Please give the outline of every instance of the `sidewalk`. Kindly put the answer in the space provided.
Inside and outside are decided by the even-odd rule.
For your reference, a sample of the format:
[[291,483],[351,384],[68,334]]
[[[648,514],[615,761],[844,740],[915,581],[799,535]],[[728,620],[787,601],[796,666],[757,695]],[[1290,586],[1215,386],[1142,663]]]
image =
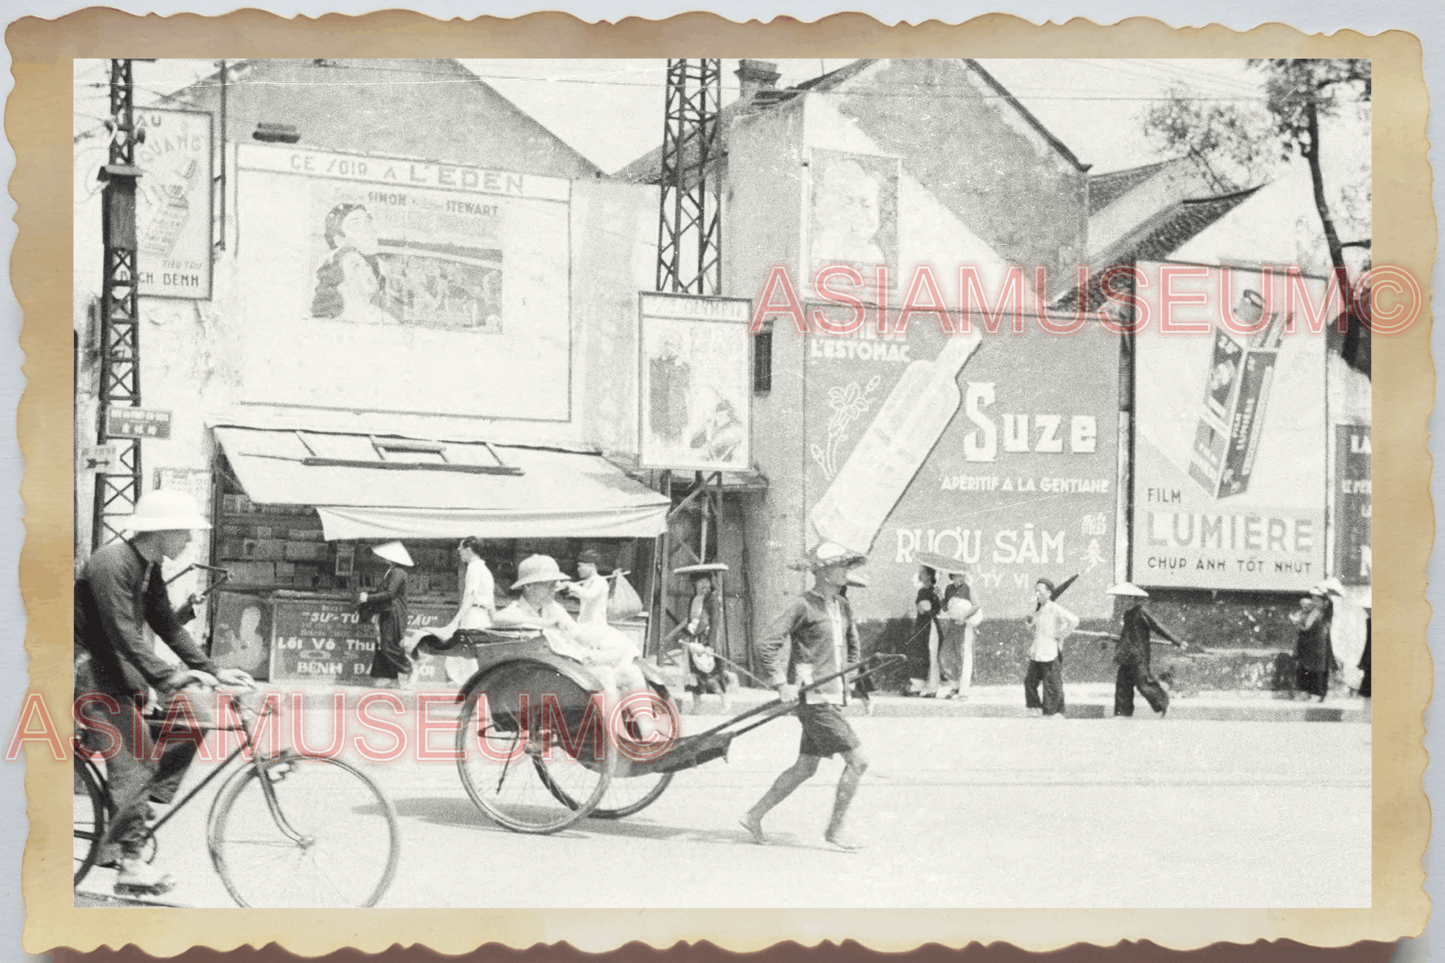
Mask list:
[[[1367,702],[1359,697],[1332,694],[1324,703],[1290,701],[1288,692],[1246,690],[1172,693],[1167,718],[1180,720],[1368,723]],[[974,686],[966,700],[909,697],[893,694],[873,695],[873,717],[950,718],[1027,718],[1021,684]],[[1069,719],[1098,720],[1113,718],[1113,683],[1077,683],[1065,685],[1066,715]],[[303,693],[307,709],[330,707],[335,687],[324,683],[292,682],[271,684],[262,682],[261,689]],[[344,686],[346,704],[353,709],[362,695],[383,690],[399,697],[410,711],[416,694],[422,691],[436,698],[450,691],[445,683],[437,687],[381,690]],[[769,690],[743,688],[731,691],[729,715],[735,715],[772,701],[776,696]],[[705,695],[699,715],[723,717],[718,696]],[[452,704],[438,699],[429,710],[430,719],[445,718],[456,714]],[[690,695],[677,688],[673,691],[683,715],[693,715]],[[1136,694],[1135,719],[1154,719],[1147,703]],[[845,711],[849,715],[864,715],[864,706],[853,699]]]

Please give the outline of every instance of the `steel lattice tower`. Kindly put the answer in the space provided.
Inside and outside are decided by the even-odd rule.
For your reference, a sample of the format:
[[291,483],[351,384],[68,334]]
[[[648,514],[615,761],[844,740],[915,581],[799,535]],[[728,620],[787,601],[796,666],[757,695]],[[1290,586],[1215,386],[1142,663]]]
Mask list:
[[110,90],[111,134],[108,163],[99,176],[105,183],[102,206],[104,257],[100,318],[101,357],[98,397],[98,444],[115,444],[117,458],[108,470],[96,470],[91,546],[98,547],[119,535],[106,519],[131,512],[143,489],[140,439],[126,438],[113,439],[108,435],[107,412],[113,406],[140,406],[140,391],[136,200],[136,183],[140,173],[134,163],[134,150],[137,138],[133,110],[132,60],[116,59],[111,61]]
[[656,287],[661,292],[720,295],[721,291],[721,267],[720,172],[716,167],[721,155],[719,132],[721,59],[684,60],[668,60],[665,123],[661,162],[661,190]]

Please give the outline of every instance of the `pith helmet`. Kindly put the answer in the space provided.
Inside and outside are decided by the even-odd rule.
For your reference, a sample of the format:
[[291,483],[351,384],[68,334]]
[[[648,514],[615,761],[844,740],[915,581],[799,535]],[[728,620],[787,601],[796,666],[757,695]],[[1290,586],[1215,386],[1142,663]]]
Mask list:
[[514,591],[526,585],[541,582],[559,582],[567,579],[552,557],[538,554],[530,556],[522,561],[518,566],[518,577],[511,587]]
[[185,492],[168,489],[157,489],[146,493],[139,499],[132,514],[117,522],[119,527],[135,533],[162,531],[211,529],[211,524],[201,514],[194,498]]

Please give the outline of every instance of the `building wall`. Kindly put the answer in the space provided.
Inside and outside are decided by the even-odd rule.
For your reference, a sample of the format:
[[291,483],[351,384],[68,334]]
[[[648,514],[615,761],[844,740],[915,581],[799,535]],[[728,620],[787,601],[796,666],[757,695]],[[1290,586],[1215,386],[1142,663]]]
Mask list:
[[[601,180],[591,163],[451,62],[365,61],[362,66],[326,67],[299,60],[241,67],[227,91],[226,224],[215,258],[212,297],[203,301],[142,297],[140,304],[141,396],[145,407],[172,411],[172,438],[143,442],[144,489],[155,487],[157,468],[209,470],[213,453],[208,425],[220,422],[561,446],[626,454],[636,451],[636,295],[652,286],[657,189]],[[245,402],[247,312],[279,309],[272,299],[246,283],[241,260],[268,242],[266,225],[238,210],[235,143],[248,142],[259,121],[293,124],[302,134],[301,146],[322,150],[363,150],[572,179],[564,232],[568,270],[560,282],[571,328],[571,404],[564,420],[543,422],[364,411],[370,390],[365,377],[341,377],[330,387],[341,404],[334,410]],[[94,308],[101,287],[100,195],[93,194],[77,203],[75,225],[74,324],[77,336],[76,444],[77,456],[77,559],[89,552],[93,476],[80,456],[94,443],[99,354]],[[175,98],[175,108],[219,111],[219,91],[200,85]],[[377,353],[365,324],[333,348],[360,357]],[[436,99],[434,81],[461,80],[468,95]],[[473,386],[525,399],[534,384]]]
[[[792,596],[804,587],[804,577],[786,566],[806,549],[803,481],[805,452],[799,442],[801,434],[800,414],[804,410],[803,339],[794,335],[787,320],[774,323],[771,391],[753,396],[753,461],[767,479],[767,491],[748,498],[745,523],[752,601],[752,632],[756,639]],[[740,117],[730,135],[727,193],[729,219],[724,232],[724,294],[757,299],[770,269],[776,264],[788,265],[795,274],[801,257],[803,112],[799,103]]]
[[1087,224],[1087,177],[1082,171],[996,91],[975,66],[959,59],[900,59],[886,60],[845,84],[831,100],[839,113],[886,152],[903,156],[907,171],[925,190],[999,255],[1017,264],[1049,266],[1051,276],[1082,262]]
[[[250,141],[259,123],[291,124],[301,136],[300,145],[350,153],[446,161],[478,167],[520,171],[572,179],[596,177],[600,169],[454,60],[297,60],[243,60],[230,67],[226,89],[226,137],[229,142]],[[187,88],[173,98],[176,108],[205,110],[219,117],[220,86],[214,77],[207,83]]]

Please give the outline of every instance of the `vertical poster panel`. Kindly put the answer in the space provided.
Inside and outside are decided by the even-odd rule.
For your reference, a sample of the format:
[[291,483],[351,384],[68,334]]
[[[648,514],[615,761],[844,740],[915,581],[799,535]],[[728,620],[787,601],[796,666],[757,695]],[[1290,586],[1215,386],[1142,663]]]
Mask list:
[[1335,424],[1335,455],[1333,476],[1335,491],[1333,520],[1335,573],[1342,583],[1352,585],[1370,585],[1372,558],[1371,549],[1372,480],[1371,467],[1371,427],[1352,424]]
[[[1324,281],[1251,270],[1140,263],[1146,282],[1138,291],[1150,322],[1136,337],[1135,396],[1136,421],[1132,575],[1141,585],[1211,589],[1298,591],[1324,577],[1326,484],[1325,337],[1321,329],[1311,332],[1305,318],[1324,303]],[[1227,303],[1232,317],[1227,324],[1222,311]]]
[[749,323],[752,305],[749,300],[644,294],[640,296],[641,330],[640,466],[701,471],[746,471],[750,465]]
[[135,112],[137,128],[144,138],[135,149],[136,166],[143,172],[137,183],[136,203],[138,291],[142,296],[208,300],[212,294],[212,117],[206,113],[146,108]]
[[242,285],[255,295],[247,299],[243,399],[249,402],[330,409],[565,422],[571,419],[570,185],[566,180],[525,174],[249,144],[238,148],[239,259]]
[[921,552],[942,555],[966,566],[973,594],[988,618],[1016,618],[1033,611],[1032,582],[1042,576],[1058,582],[1078,573],[1066,604],[1082,616],[1108,616],[1111,600],[1102,593],[1113,581],[1118,415],[1118,338],[1092,327],[1068,337],[1046,333],[1029,320],[1024,332],[972,337],[943,335],[933,317],[913,319],[905,336],[877,336],[871,322],[853,336],[810,335],[806,349],[806,478],[810,538],[834,540],[869,554],[870,589],[852,600],[861,619],[911,617]]

